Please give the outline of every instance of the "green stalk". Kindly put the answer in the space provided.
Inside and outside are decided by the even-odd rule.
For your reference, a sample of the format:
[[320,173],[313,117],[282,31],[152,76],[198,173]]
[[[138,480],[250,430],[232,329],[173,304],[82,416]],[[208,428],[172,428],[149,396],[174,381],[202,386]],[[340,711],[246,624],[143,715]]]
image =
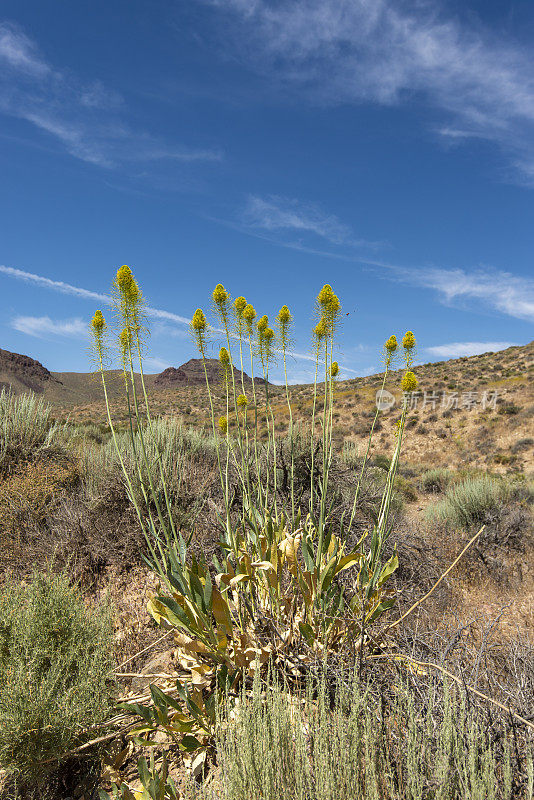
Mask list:
[[[361,469],[356,488],[350,520],[347,532],[350,532],[354,519],[362,481],[366,466],[370,449],[375,426],[379,413],[378,405],[375,414],[368,438],[366,450]],[[381,388],[381,392],[383,392],[389,368],[389,364],[386,360],[385,370]]]
[[249,330],[248,338],[249,342],[250,359],[251,367],[251,375],[253,391],[254,411],[254,443],[255,459],[259,505],[263,507],[261,480],[259,464],[258,447],[258,421],[257,400],[254,375],[254,360],[252,342],[252,332]]
[[315,435],[316,402],[317,400],[317,380],[319,360],[319,347],[317,342],[315,368],[313,404],[311,432],[311,468],[310,491],[310,513],[313,513],[314,478]]
[[[142,360],[140,340],[138,330],[138,326],[135,327],[136,347],[140,372],[141,383],[145,402],[146,412],[149,429],[152,435],[152,422],[150,414],[149,404],[146,389]],[[172,514],[172,509],[168,494],[166,481],[160,459],[158,457],[158,464],[168,518],[170,523],[172,534],[175,540],[177,536]]]
[[286,397],[289,413],[289,429],[290,439],[291,461],[291,497],[292,519],[292,531],[295,527],[295,507],[294,484],[294,452],[293,429],[293,418],[288,385],[287,370],[286,347],[285,342],[282,342],[284,373],[286,393]]

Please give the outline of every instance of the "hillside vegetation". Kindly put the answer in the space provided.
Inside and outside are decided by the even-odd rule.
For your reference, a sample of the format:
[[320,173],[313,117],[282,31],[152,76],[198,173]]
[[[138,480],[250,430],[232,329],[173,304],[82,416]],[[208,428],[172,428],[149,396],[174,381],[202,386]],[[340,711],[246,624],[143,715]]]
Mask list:
[[[141,295],[132,273],[124,266],[114,279],[121,325],[114,339],[99,311],[92,322],[96,358],[104,364],[105,349],[115,342],[125,370],[88,376],[50,375],[36,393],[4,391],[0,398],[0,674],[7,689],[0,698],[0,779],[4,798],[108,798],[171,800],[196,797],[217,800],[373,798],[377,800],[532,800],[534,793],[533,732],[534,672],[534,527],[532,345],[493,354],[416,367],[416,340],[412,333],[387,338],[382,352],[385,374],[341,382],[333,355],[340,302],[328,284],[318,293],[313,345],[324,378],[314,386],[273,386],[268,379],[273,357],[285,358],[292,317],[283,305],[273,327],[240,297],[233,301],[221,284],[212,293],[217,326],[229,333],[216,361],[205,358],[212,329],[199,308],[190,327],[199,352],[188,380],[169,372],[160,382],[139,372]],[[265,382],[253,384],[236,366],[234,334],[241,337]],[[458,406],[432,408],[429,392],[458,393]],[[383,386],[397,398],[392,410],[378,411],[374,397]]]

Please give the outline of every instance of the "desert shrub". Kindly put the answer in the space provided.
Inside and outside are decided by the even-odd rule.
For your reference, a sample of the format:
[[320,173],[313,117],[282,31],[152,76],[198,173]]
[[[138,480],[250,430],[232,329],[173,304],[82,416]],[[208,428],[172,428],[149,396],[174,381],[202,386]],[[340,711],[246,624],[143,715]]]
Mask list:
[[505,482],[486,475],[468,478],[461,482],[448,488],[444,499],[427,510],[427,518],[436,522],[455,528],[468,528],[484,522],[487,514],[493,511],[510,497],[510,490]]
[[451,481],[452,475],[448,469],[440,468],[436,468],[425,471],[421,476],[420,483],[422,489],[427,492],[444,492]]
[[21,460],[29,458],[42,449],[59,443],[60,438],[61,426],[54,422],[51,415],[51,407],[33,393],[17,396],[3,389],[0,395],[0,471],[5,473],[10,470],[12,466]]
[[[161,495],[165,487],[169,493],[172,510],[179,515],[183,509],[183,504],[191,512],[191,504],[185,498],[186,489],[184,478],[194,472],[194,463],[216,468],[216,451],[212,435],[185,426],[177,419],[158,418],[152,421],[149,434],[146,430],[141,442],[141,432],[136,432],[133,437],[127,431],[117,434],[117,442],[138,504],[144,504],[143,490],[149,483],[149,472],[156,494]],[[87,447],[82,454],[86,484],[90,493],[98,497],[109,483],[110,479],[120,471],[121,467],[115,442],[109,441],[101,447]],[[203,499],[197,494],[195,508]],[[143,448],[147,459],[139,459]]]
[[389,469],[391,461],[387,455],[383,454],[378,454],[373,460],[374,465],[382,469],[387,472]]
[[4,770],[22,780],[37,784],[56,767],[65,752],[91,738],[83,729],[102,721],[109,710],[109,692],[106,680],[112,665],[111,647],[111,623],[109,609],[103,605],[87,610],[79,590],[70,586],[66,575],[45,575],[36,572],[26,584],[5,583],[0,592],[0,682],[2,689],[0,696],[0,764]]
[[[416,488],[412,482],[402,475],[398,474],[395,479],[394,487],[398,495],[406,501],[411,502],[416,501],[418,496]],[[400,503],[398,507],[400,510]]]
[[511,449],[514,454],[522,451],[534,446],[534,438],[530,437],[524,437],[515,442]]
[[515,415],[519,413],[521,409],[521,407],[513,403],[504,404],[499,407],[498,413],[502,415]]
[[384,800],[407,798],[454,800],[506,799],[532,796],[532,746],[514,748],[512,733],[500,722],[489,728],[482,714],[478,715],[459,693],[445,686],[437,693],[429,688],[423,705],[418,701],[416,692],[402,683],[378,701],[357,683],[338,692],[332,708],[330,697],[324,691],[309,691],[305,698],[293,698],[274,685],[261,694],[258,687],[251,697],[244,698],[238,715],[221,721],[217,734],[221,773],[221,800],[279,800],[336,800],[340,798],[374,798]]
[[19,533],[30,523],[37,523],[43,520],[51,505],[58,501],[63,493],[76,485],[80,479],[77,465],[74,460],[64,455],[50,458],[41,456],[33,461],[17,465],[12,472],[0,480],[0,532]]

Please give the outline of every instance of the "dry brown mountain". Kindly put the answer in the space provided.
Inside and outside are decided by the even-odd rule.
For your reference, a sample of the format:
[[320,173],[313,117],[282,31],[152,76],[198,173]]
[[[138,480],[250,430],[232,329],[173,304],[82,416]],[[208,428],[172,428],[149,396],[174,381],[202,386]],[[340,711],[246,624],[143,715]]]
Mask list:
[[42,394],[49,385],[60,384],[59,380],[52,375],[40,362],[27,356],[0,349],[0,388],[9,388],[17,394],[29,391]]
[[[205,386],[205,378],[204,365],[202,359],[191,359],[178,368],[170,367],[166,369],[160,374],[153,379],[153,386],[158,389],[175,388],[181,386]],[[210,383],[215,383],[220,380],[221,372],[219,362],[215,359],[206,359],[206,370]],[[243,380],[245,385],[252,386],[252,379],[245,373],[243,373]],[[239,384],[241,379],[241,372],[234,367],[234,378]],[[259,381],[256,377],[254,381]]]

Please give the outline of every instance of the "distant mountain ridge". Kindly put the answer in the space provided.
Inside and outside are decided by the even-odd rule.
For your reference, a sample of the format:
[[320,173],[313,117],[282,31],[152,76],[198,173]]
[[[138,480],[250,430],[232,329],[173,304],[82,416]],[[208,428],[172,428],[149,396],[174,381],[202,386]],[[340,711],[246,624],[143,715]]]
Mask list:
[[[170,367],[155,377],[153,382],[154,388],[173,388],[180,385],[195,386],[205,386],[205,379],[204,364],[202,360],[193,358],[179,367],[178,368]],[[221,378],[221,368],[219,362],[215,359],[206,359],[205,366],[209,382],[220,382]],[[237,386],[241,381],[241,372],[234,365],[234,377]],[[250,376],[244,372],[243,377],[244,385],[252,386],[252,380]],[[255,381],[263,383],[263,379],[255,378]]]
[[[93,373],[59,372],[52,373],[38,361],[28,356],[0,349],[0,388],[10,389],[16,394],[32,391],[54,404],[89,402],[98,401],[102,396],[102,388],[99,376]],[[177,368],[171,367],[156,375],[152,374],[145,375],[146,389],[153,390],[178,389],[182,387],[205,387],[204,366],[202,360],[193,358]],[[206,359],[206,369],[211,386],[221,383],[221,369],[217,359]],[[108,389],[111,396],[121,394],[123,386],[120,371],[111,369],[107,374],[109,381]],[[237,388],[241,383],[241,372],[234,367],[234,375]],[[252,380],[245,372],[242,379],[246,387],[252,387]],[[263,385],[263,379],[255,378],[255,383]]]

